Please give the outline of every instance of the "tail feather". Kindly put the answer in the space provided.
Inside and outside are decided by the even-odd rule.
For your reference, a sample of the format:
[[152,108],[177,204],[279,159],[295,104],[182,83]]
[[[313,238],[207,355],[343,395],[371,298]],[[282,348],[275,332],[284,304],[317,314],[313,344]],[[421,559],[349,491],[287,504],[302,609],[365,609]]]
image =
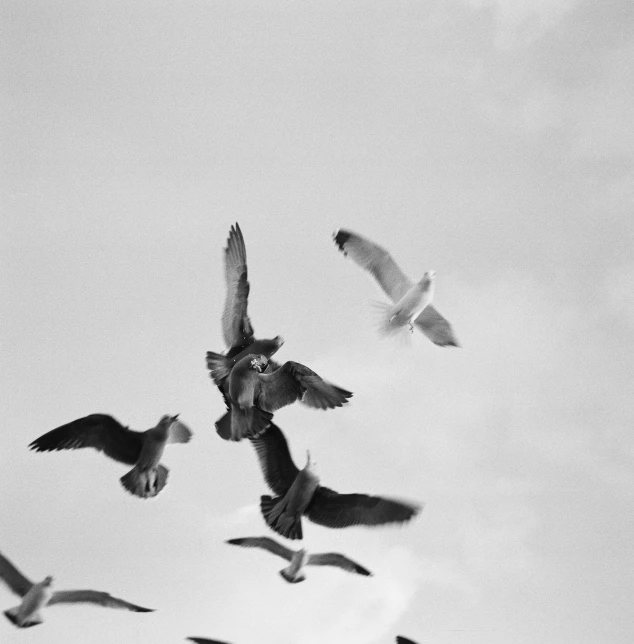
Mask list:
[[214,352],[208,351],[206,355],[206,363],[211,377],[219,387],[229,375],[232,367],[232,361],[225,356]]
[[30,616],[26,622],[25,620],[22,624],[18,623],[17,615],[20,607],[18,606],[4,611],[4,614],[7,618],[10,621],[19,628],[25,628],[37,625],[43,622],[43,618],[41,616],[39,612],[37,612]]
[[236,406],[232,406],[231,415],[231,440],[238,441],[244,438],[255,438],[264,432],[270,424],[274,414],[255,407],[241,408]]
[[394,315],[394,305],[384,302],[373,300],[371,303],[375,310],[375,318],[378,331],[381,336],[388,336],[397,338],[403,345],[409,345],[411,338],[411,331],[407,325],[401,325],[392,323],[392,319]]
[[131,493],[142,498],[148,498],[155,497],[166,485],[168,474],[168,468],[160,464],[154,469],[146,470],[136,466],[126,474],[120,478],[122,485]]
[[279,573],[287,582],[292,583],[298,583],[304,581],[306,577],[303,573],[295,577],[291,576],[288,572],[287,568],[281,569]]
[[301,515],[294,517],[285,515],[283,511],[283,507],[281,503],[283,496],[273,498],[265,495],[261,497],[261,511],[268,526],[277,533],[289,539],[297,539],[301,540],[303,537],[301,519]]
[[219,436],[225,440],[232,440],[231,427],[231,411],[227,411],[215,424],[216,430]]

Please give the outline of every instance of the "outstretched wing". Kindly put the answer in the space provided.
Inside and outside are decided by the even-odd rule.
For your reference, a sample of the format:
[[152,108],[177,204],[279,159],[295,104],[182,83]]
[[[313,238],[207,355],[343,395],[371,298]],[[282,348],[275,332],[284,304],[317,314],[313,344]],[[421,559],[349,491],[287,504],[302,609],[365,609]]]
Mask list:
[[460,346],[451,325],[432,305],[428,305],[415,320],[414,323],[431,341],[440,346]]
[[188,637],[187,639],[190,641],[194,642],[197,644],[227,644],[226,642],[222,641],[214,640],[206,638],[198,637]]
[[0,552],[0,577],[13,592],[19,596],[24,596],[34,584],[27,578],[5,557]]
[[29,447],[37,451],[50,451],[91,447],[103,452],[112,459],[128,464],[135,464],[139,456],[143,443],[143,432],[136,432],[125,427],[109,415],[101,414],[93,414],[76,420],[52,430],[41,436],[32,442]]
[[286,493],[295,479],[299,471],[292,459],[287,442],[280,428],[272,422],[267,429],[258,437],[250,439],[255,449],[265,481],[274,494],[280,496]]
[[326,487],[319,487],[304,514],[313,522],[331,528],[342,528],[357,525],[373,526],[391,523],[402,523],[411,519],[420,511],[420,507],[412,504],[396,500],[362,494],[340,494]]
[[300,399],[308,406],[320,409],[330,409],[341,406],[351,397],[352,393],[324,380],[316,373],[307,367],[297,362],[287,361],[283,366],[271,373],[263,373],[258,375],[259,389],[257,396],[257,406],[268,411],[273,412]]
[[248,537],[244,538],[227,539],[227,543],[244,547],[257,547],[268,551],[289,561],[291,561],[294,551],[288,548],[269,537]]
[[335,242],[344,255],[349,256],[362,268],[368,271],[377,281],[386,294],[391,298],[393,302],[397,302],[411,288],[412,283],[404,274],[388,252],[384,248],[353,232],[340,229],[333,236]]
[[247,279],[247,273],[246,250],[243,236],[238,223],[231,227],[225,250],[225,277],[227,290],[222,320],[222,329],[224,339],[228,348],[249,344],[253,337],[253,329],[247,311],[249,288],[249,283]]
[[91,603],[110,608],[124,609],[136,612],[152,612],[155,610],[136,605],[110,595],[110,593],[91,590],[69,590],[65,591],[55,591],[52,596],[48,604],[49,605],[60,603]]
[[322,553],[318,554],[310,554],[307,561],[307,565],[335,566],[347,571],[367,576],[372,576],[371,572],[355,562],[343,555],[338,553]]
[[414,641],[402,636],[397,636],[396,639],[396,644],[417,644]]

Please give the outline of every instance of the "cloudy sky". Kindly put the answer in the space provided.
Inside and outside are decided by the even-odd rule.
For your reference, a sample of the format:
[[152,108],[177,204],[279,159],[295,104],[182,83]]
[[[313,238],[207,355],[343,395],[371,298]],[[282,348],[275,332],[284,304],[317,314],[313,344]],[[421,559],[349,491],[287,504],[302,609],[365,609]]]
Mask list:
[[[58,588],[96,588],[158,610],[140,615],[84,606],[52,607],[39,627],[19,631],[2,618],[1,642],[173,644],[195,634],[244,644],[388,644],[400,633],[422,644],[621,644],[632,639],[634,450],[633,428],[634,240],[634,7],[630,0],[477,0],[104,2],[4,0],[1,8],[2,212],[2,430],[0,438],[0,550],[34,581],[54,574]],[[222,250],[231,224],[237,220],[246,238],[251,292],[249,311],[258,336],[286,338],[278,358],[300,361],[355,394],[349,406],[326,413],[295,405],[275,414],[300,465],[310,449],[323,483],[339,491],[393,495],[426,503],[424,512],[407,526],[332,530],[304,522],[306,548],[344,552],[375,572],[371,579],[313,567],[302,585],[287,585],[277,574],[283,563],[266,553],[227,546],[224,539],[268,533],[257,508],[266,489],[250,444],[220,442],[212,425],[225,409],[205,370],[205,351],[225,349],[219,328],[224,296]],[[148,502],[128,495],[118,481],[127,468],[90,450],[41,454],[27,450],[29,441],[57,426],[93,412],[109,413],[135,429],[147,429],[165,413],[178,413],[194,432],[192,443],[167,448],[168,486]],[[411,278],[437,270],[436,306],[453,324],[463,349],[440,349],[418,334],[408,348],[377,337],[369,301],[383,296],[371,279],[337,251],[330,236],[337,227],[348,227],[386,246]],[[18,599],[0,585],[0,610],[16,605]]]

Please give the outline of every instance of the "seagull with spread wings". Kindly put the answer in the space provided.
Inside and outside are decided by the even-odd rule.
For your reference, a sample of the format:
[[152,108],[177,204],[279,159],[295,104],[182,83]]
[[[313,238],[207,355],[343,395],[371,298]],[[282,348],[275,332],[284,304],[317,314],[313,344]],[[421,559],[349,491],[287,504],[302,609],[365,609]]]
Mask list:
[[434,293],[435,271],[428,271],[418,283],[412,283],[405,275],[388,252],[382,247],[351,231],[340,229],[333,236],[335,243],[341,251],[373,276],[391,300],[393,305],[380,305],[383,310],[380,330],[387,334],[396,333],[401,329],[408,328],[413,332],[413,324],[436,344],[442,346],[460,346],[451,325],[430,303]]
[[153,612],[154,609],[145,608],[112,596],[108,593],[92,590],[76,590],[54,591],[52,587],[54,577],[48,576],[41,582],[34,583],[26,577],[6,558],[0,552],[0,577],[15,594],[22,598],[20,605],[4,611],[4,615],[17,627],[24,628],[40,624],[43,620],[39,611],[46,606],[62,603],[89,603],[111,608],[124,609],[137,612]]
[[352,393],[324,380],[312,370],[298,362],[288,361],[271,373],[265,372],[269,361],[265,355],[248,355],[237,362],[230,373],[228,397],[230,408],[215,424],[220,437],[237,441],[245,437],[254,437],[265,431],[270,424],[273,412],[298,400],[310,407],[324,410],[342,406],[351,397]]
[[258,437],[251,439],[257,454],[264,477],[276,497],[261,496],[261,510],[267,524],[272,530],[289,539],[303,539],[301,519],[303,515],[313,522],[329,528],[343,528],[356,525],[375,526],[391,523],[402,523],[410,520],[420,511],[421,506],[402,501],[363,494],[340,494],[329,488],[321,486],[308,453],[306,466],[301,470],[296,467],[289,452],[288,444],[280,428],[271,423],[267,430]]
[[370,577],[371,572],[340,553],[328,553],[310,554],[304,549],[295,551],[268,537],[247,537],[242,538],[229,539],[227,543],[244,547],[257,547],[277,555],[290,562],[289,566],[279,571],[281,576],[290,583],[298,583],[305,580],[305,576],[302,571],[305,565],[333,566],[338,567],[346,571]]
[[135,467],[120,479],[123,486],[131,493],[142,498],[148,498],[156,496],[166,484],[169,470],[159,462],[168,443],[188,443],[193,433],[175,416],[164,415],[155,427],[142,432],[132,430],[122,425],[111,416],[104,414],[92,414],[49,431],[32,442],[29,447],[36,451],[52,451],[90,447],[102,452],[110,458]]

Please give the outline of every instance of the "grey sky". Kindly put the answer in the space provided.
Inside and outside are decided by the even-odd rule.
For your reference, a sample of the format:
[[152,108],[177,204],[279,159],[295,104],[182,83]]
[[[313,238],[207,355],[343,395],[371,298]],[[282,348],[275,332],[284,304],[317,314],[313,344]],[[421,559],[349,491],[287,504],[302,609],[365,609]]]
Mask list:
[[[631,641],[634,555],[632,544],[633,461],[634,199],[634,8],[629,0],[594,2],[548,0],[245,2],[2,2],[0,23],[2,139],[2,368],[3,431],[0,440],[0,550],[36,581],[53,574],[60,588],[93,587],[158,610],[146,616],[86,607],[52,607],[39,627],[19,631],[2,619],[0,642],[169,643],[197,634],[241,644],[384,644],[403,634],[422,644],[619,644]],[[299,465],[309,448],[324,484],[339,491],[394,495],[426,502],[425,511],[409,526],[333,531],[305,522],[305,545],[314,551],[340,550],[376,573],[369,579],[314,567],[303,584],[287,585],[277,574],[282,562],[264,553],[223,545],[224,539],[268,533],[256,505],[266,489],[250,445],[221,443],[212,427],[224,407],[205,370],[205,350],[223,350],[219,321],[224,300],[222,250],[231,224],[237,220],[245,234],[251,286],[249,310],[257,336],[286,338],[278,357],[304,363],[355,395],[345,408],[321,413],[296,404],[275,414]],[[158,498],[145,502],[128,495],[117,481],[126,469],[90,450],[35,455],[26,445],[49,429],[92,412],[109,413],[137,430],[153,426],[163,413],[178,413],[194,432],[192,443],[167,449],[168,485]],[[384,297],[371,279],[336,250],[330,234],[341,225],[386,246],[411,278],[437,270],[435,305],[451,321],[464,348],[440,349],[419,335],[408,348],[378,338],[368,301]],[[18,604],[2,585],[0,609]]]

